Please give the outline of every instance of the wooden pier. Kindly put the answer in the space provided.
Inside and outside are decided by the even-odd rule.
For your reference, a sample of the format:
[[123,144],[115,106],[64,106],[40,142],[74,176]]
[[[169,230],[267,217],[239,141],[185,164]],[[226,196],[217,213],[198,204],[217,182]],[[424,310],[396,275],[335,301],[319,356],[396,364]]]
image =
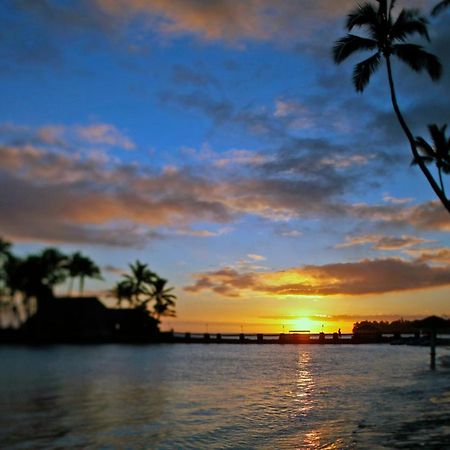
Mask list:
[[202,344],[248,344],[261,345],[276,344],[280,345],[287,344],[337,345],[360,344],[396,344],[427,345],[429,337],[416,335],[410,333],[398,334],[361,334],[343,333],[339,335],[338,333],[283,333],[279,334],[271,333],[266,334],[260,333],[184,333],[170,332],[168,333],[163,333],[163,342],[171,343]]

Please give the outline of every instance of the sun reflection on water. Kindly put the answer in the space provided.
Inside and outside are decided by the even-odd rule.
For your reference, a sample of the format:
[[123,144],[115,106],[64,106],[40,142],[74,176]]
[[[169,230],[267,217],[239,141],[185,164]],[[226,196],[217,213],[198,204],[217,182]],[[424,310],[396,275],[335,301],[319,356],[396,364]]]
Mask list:
[[307,351],[301,351],[299,354],[297,370],[296,389],[295,397],[297,413],[301,416],[307,416],[313,407],[314,406],[313,397],[315,389],[315,382],[311,368],[311,353]]

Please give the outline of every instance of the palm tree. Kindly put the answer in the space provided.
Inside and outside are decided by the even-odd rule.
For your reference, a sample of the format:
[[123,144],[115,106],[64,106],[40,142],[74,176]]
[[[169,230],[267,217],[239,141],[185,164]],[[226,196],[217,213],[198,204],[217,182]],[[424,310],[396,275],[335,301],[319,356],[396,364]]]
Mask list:
[[175,309],[174,311],[176,296],[170,292],[174,289],[166,287],[167,280],[162,278],[158,277],[153,283],[152,299],[155,300],[154,310],[154,314],[157,320],[159,320],[161,316],[175,317]]
[[71,295],[73,284],[75,278],[79,278],[79,291],[80,297],[83,293],[84,285],[84,281],[85,277],[97,279],[101,279],[101,273],[100,269],[90,258],[83,255],[79,252],[76,252],[69,257],[66,263],[66,268],[68,272],[70,278],[69,285],[69,295]]
[[114,292],[119,304],[124,300],[128,301],[130,307],[146,309],[148,304],[152,298],[152,288],[153,282],[157,279],[157,275],[148,268],[148,265],[137,260],[134,264],[129,265],[131,272],[131,274],[124,275],[124,279],[116,285]]
[[117,306],[121,307],[124,301],[128,302],[128,306],[132,306],[133,300],[133,287],[131,283],[127,280],[122,280],[115,285],[111,292],[112,296],[117,299]]
[[[118,282],[111,292],[112,296],[117,299],[117,304],[120,308],[123,302],[127,302],[129,307],[148,311],[158,320],[162,316],[175,316],[175,304],[176,296],[170,292],[174,289],[166,287],[168,281],[160,277],[149,269],[148,265],[137,260],[134,264],[129,265],[132,274],[125,274],[122,280]],[[154,301],[153,311],[149,311],[149,304]]]
[[450,6],[450,0],[444,0],[435,5],[436,6],[432,9],[431,14],[434,16],[438,15],[448,7]]
[[0,255],[3,259],[3,257],[8,257],[11,253],[10,254],[11,248],[11,243],[7,241],[0,237]]
[[67,274],[65,267],[66,256],[56,249],[52,248],[48,248],[43,250],[40,254],[29,255],[23,260],[19,261],[13,274],[17,284],[17,290],[23,294],[23,301],[28,317],[31,313],[31,301],[34,297],[37,302],[37,309],[43,307],[54,298],[54,294],[53,290],[56,285],[65,281]]
[[[16,302],[17,284],[17,277],[15,277],[16,268],[20,260],[11,253],[11,243],[1,238],[0,239],[0,319],[2,319],[11,315],[15,318],[17,325],[21,322],[19,313]],[[3,320],[0,320],[0,329],[3,324]],[[11,321],[7,319],[6,323]]]
[[0,295],[4,294],[4,293],[7,288],[7,283],[6,276],[5,267],[11,255],[10,249],[12,244],[0,237]]
[[371,56],[356,65],[353,74],[353,82],[357,91],[362,92],[367,85],[372,74],[378,69],[383,58],[386,63],[392,105],[401,127],[409,142],[413,156],[434,191],[450,214],[450,202],[440,188],[424,161],[420,159],[415,140],[399,108],[392,73],[391,57],[395,56],[417,72],[425,70],[430,76],[433,81],[438,80],[442,72],[442,67],[437,57],[425,51],[422,46],[405,42],[409,36],[416,34],[429,40],[427,28],[427,20],[416,10],[402,9],[395,20],[392,15],[392,10],[395,4],[395,0],[377,0],[378,6],[368,3],[358,5],[347,17],[346,27],[349,32],[356,27],[362,27],[366,29],[369,37],[363,37],[349,33],[344,37],[336,41],[333,50],[334,61],[339,64],[355,53],[361,51],[374,51]]
[[[450,174],[450,137],[446,138],[446,129],[447,125],[443,125],[440,129],[435,123],[428,126],[428,127],[432,142],[431,146],[423,137],[416,137],[416,144],[418,149],[421,154],[419,158],[426,163],[435,162],[439,176],[440,188],[445,195],[445,188],[442,177],[442,171],[446,174]],[[417,161],[413,160],[413,164],[417,164]]]

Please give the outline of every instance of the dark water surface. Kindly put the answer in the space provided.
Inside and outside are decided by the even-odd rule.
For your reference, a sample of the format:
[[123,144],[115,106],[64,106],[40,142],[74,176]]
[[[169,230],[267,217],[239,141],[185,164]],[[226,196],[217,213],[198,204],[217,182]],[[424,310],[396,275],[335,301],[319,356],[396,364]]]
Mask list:
[[428,371],[428,348],[379,345],[356,346],[227,345],[178,344],[151,346],[57,346],[34,348],[0,346],[0,447],[10,449],[125,449],[253,449],[345,449],[412,448],[439,449],[450,448],[450,371],[441,369],[434,372]]

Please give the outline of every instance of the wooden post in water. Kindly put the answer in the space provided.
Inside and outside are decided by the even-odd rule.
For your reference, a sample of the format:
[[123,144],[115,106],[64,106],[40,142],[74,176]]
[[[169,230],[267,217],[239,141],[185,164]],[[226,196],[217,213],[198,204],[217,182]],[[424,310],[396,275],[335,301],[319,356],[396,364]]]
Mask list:
[[436,330],[431,330],[430,333],[430,368],[431,370],[435,370],[436,366]]

